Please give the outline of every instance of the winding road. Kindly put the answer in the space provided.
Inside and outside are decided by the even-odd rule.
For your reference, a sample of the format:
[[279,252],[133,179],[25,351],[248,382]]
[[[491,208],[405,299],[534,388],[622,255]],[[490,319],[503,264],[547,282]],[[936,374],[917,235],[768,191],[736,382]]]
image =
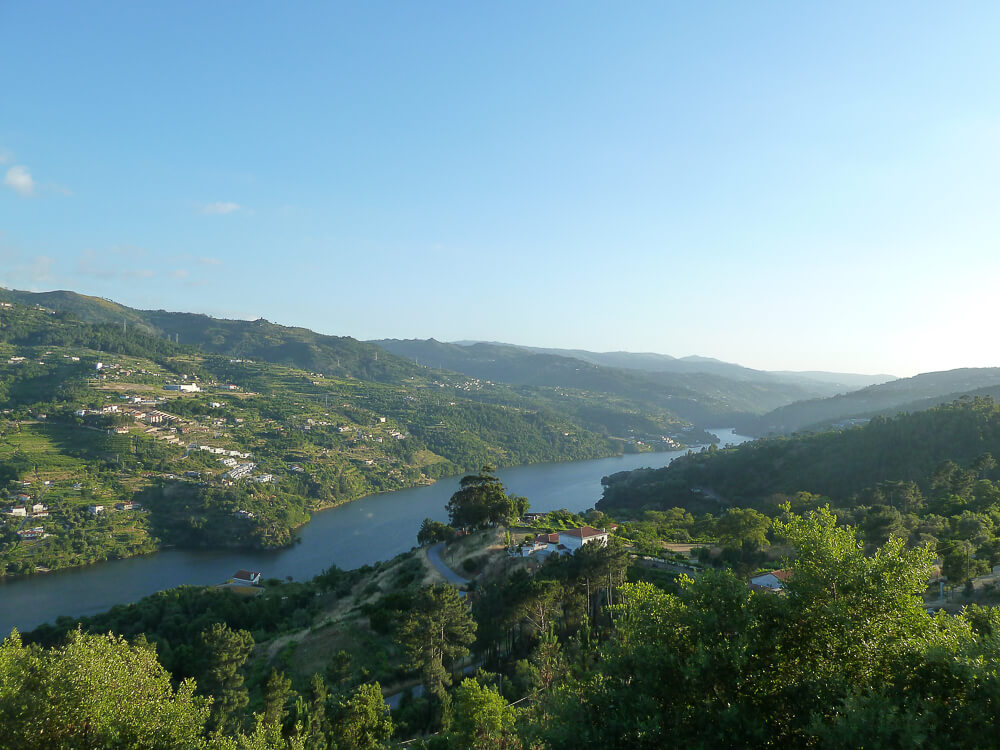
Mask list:
[[456,573],[445,563],[441,557],[441,552],[445,544],[444,542],[440,542],[427,549],[427,556],[431,563],[435,568],[448,582],[458,586],[462,586],[468,583],[470,579],[464,578]]

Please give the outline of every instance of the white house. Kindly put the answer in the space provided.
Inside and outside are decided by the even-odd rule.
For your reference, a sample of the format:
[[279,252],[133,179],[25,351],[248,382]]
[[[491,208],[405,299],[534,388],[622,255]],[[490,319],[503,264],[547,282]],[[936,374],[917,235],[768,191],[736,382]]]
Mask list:
[[259,585],[261,581],[261,573],[257,571],[250,571],[243,569],[239,569],[234,575],[232,579],[233,583],[247,585]]
[[200,392],[201,390],[197,384],[193,383],[184,383],[182,384],[168,384],[163,386],[163,390],[186,392]]
[[32,514],[36,515],[47,511],[47,507],[41,503],[36,503],[31,506],[31,510]]
[[559,535],[555,533],[544,533],[535,535],[534,539],[524,545],[521,549],[521,554],[523,558],[534,554],[541,554],[546,555],[558,551],[559,541]]
[[24,506],[13,506],[8,509],[8,514],[14,516],[27,517],[27,511]]
[[97,515],[104,511],[104,505],[88,505],[87,512],[93,515]]
[[572,553],[586,544],[596,543],[602,545],[607,545],[608,535],[606,531],[588,526],[584,526],[579,528],[559,532],[558,537],[559,543],[563,545]]
[[783,589],[785,584],[791,577],[793,571],[785,570],[777,570],[753,577],[750,581],[751,588],[762,590],[779,591]]

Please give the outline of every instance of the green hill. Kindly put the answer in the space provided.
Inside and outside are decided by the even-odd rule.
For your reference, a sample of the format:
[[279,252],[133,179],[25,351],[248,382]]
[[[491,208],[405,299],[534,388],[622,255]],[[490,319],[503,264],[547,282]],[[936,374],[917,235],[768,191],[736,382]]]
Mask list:
[[[0,575],[76,565],[150,551],[163,545],[275,547],[291,543],[295,527],[307,521],[312,511],[376,492],[413,486],[482,466],[595,458],[621,453],[626,444],[505,386],[477,382],[463,375],[427,370],[350,339],[340,343],[355,354],[353,370],[370,350],[384,368],[372,373],[390,378],[412,370],[415,374],[397,383],[323,374],[293,366],[214,353],[162,337],[141,326],[82,322],[75,313],[15,305],[0,308],[0,488],[17,504],[44,504],[49,515],[12,517],[0,527]],[[323,356],[333,356],[337,341],[320,343]],[[138,503],[141,510],[114,510],[116,505]],[[293,335],[278,331],[287,345]]]
[[757,379],[745,377],[734,378],[703,371],[674,372],[616,367],[598,363],[583,353],[584,358],[573,356],[578,352],[552,353],[560,350],[536,350],[504,344],[480,343],[465,345],[444,343],[430,340],[382,340],[373,342],[391,352],[430,366],[462,372],[478,378],[524,386],[577,389],[624,398],[648,408],[668,409],[680,417],[702,426],[720,426],[749,415],[764,413],[780,405],[830,392],[828,388],[810,389],[800,384],[773,381],[761,373]]
[[914,482],[926,495],[931,493],[935,470],[945,461],[968,466],[987,453],[1000,455],[1000,406],[990,398],[965,398],[949,404],[891,418],[877,417],[864,427],[789,438],[764,438],[726,450],[708,450],[685,456],[663,469],[626,472],[605,478],[605,493],[598,506],[603,509],[692,507],[715,510],[729,506],[774,508],[774,496],[808,492],[832,498],[839,506],[848,505],[862,492],[884,482]]
[[780,407],[759,417],[749,417],[738,422],[738,427],[747,435],[788,434],[807,429],[823,429],[845,420],[892,414],[949,402],[964,394],[987,395],[988,389],[1000,386],[1000,368],[963,368],[954,370],[921,374],[910,378],[900,379],[829,398],[807,400]]
[[393,356],[372,345],[347,337],[323,335],[304,328],[282,326],[262,319],[252,321],[219,319],[200,314],[133,309],[102,298],[87,296],[67,291],[36,293],[0,289],[0,301],[70,313],[84,322],[132,327],[154,336],[167,338],[200,350],[236,358],[260,360],[326,374],[382,382],[398,383],[424,373],[406,358]]

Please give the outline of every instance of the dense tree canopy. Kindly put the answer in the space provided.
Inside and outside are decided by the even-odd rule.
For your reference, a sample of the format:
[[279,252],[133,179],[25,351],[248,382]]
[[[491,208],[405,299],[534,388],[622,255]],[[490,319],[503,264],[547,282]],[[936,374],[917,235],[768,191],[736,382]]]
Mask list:
[[460,481],[460,489],[452,495],[447,506],[451,527],[477,529],[495,525],[511,523],[527,511],[529,505],[526,498],[508,495],[504,486],[491,466],[483,466],[478,474],[464,476]]

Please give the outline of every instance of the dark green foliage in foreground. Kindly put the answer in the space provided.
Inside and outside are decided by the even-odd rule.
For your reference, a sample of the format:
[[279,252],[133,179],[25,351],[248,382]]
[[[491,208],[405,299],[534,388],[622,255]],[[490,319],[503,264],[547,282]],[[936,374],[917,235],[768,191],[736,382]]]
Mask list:
[[406,648],[411,668],[418,671],[430,695],[441,701],[446,696],[445,688],[451,684],[450,666],[469,653],[468,646],[475,641],[476,624],[455,588],[449,585],[438,585],[423,589],[414,603],[414,609],[401,628],[400,641]]
[[[868,553],[853,528],[841,526],[827,508],[800,515],[784,511],[769,533],[795,550],[785,595],[754,592],[730,573],[710,571],[693,580],[622,584],[626,555],[619,549],[585,548],[569,559],[552,558],[533,575],[522,569],[471,594],[476,622],[453,587],[429,587],[417,596],[398,634],[440,711],[422,697],[400,711],[407,740],[424,730],[441,733],[408,746],[444,748],[531,747],[539,750],[656,749],[667,747],[913,747],[982,748],[1000,731],[1000,612],[971,607],[959,615],[928,615],[920,598],[934,557],[930,546],[909,547],[897,537]],[[0,747],[139,747],[374,748],[387,746],[393,729],[376,682],[333,691],[317,676],[296,696],[282,671],[270,671],[255,717],[242,714],[237,665],[246,653],[247,637],[218,623],[201,632],[202,650],[192,654],[189,669],[198,671],[198,685],[172,682],[143,637],[130,644],[116,637],[71,632],[68,641],[48,649],[24,645],[16,635],[0,646]],[[451,672],[478,634],[477,654],[488,668],[449,690]],[[133,692],[136,711],[111,709]],[[733,523],[738,533],[756,533],[752,515],[746,524]],[[212,709],[198,695],[212,695]]]
[[[197,696],[193,679],[173,688],[171,677],[157,661],[155,650],[141,641],[131,645],[119,637],[71,633],[63,645],[46,650],[23,644],[16,632],[0,645],[0,749],[13,750],[136,748],[163,750],[206,748],[216,750],[378,750],[394,731],[377,682],[364,685],[351,693],[331,698],[317,676],[311,702],[298,702],[295,725],[288,727],[281,723],[287,712],[288,683],[279,673],[273,673],[271,700],[264,713],[252,717],[253,730],[244,729],[241,707],[228,700],[225,687],[212,693],[212,701]],[[233,653],[244,654],[242,642]],[[209,676],[201,688],[213,686]],[[333,713],[333,721],[326,721],[327,710]],[[227,668],[225,681],[233,681]]]
[[810,518],[793,517],[776,528],[799,553],[787,596],[754,593],[728,573],[710,573],[682,584],[677,594],[668,594],[646,583],[624,587],[624,604],[614,608],[616,634],[601,647],[598,663],[557,686],[538,706],[536,719],[549,748],[771,747],[910,747],[918,735],[930,746],[976,748],[997,732],[997,713],[987,708],[1000,698],[1000,612],[976,610],[959,617],[926,615],[920,598],[933,557],[929,548],[907,550],[895,539],[871,557],[863,553],[852,529],[835,527],[835,517],[822,510]]

